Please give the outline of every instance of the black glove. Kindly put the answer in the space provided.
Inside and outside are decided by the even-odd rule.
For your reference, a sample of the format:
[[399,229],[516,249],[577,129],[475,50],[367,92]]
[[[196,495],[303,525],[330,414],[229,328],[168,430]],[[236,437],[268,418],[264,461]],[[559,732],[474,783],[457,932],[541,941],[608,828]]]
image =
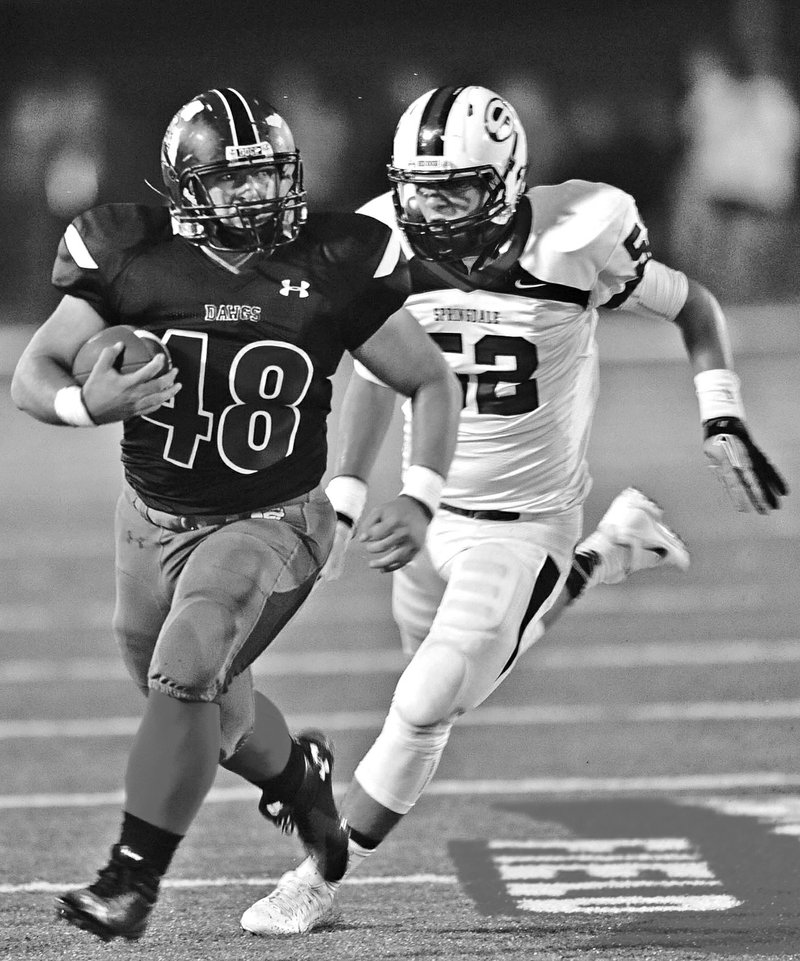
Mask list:
[[752,440],[743,422],[736,416],[714,418],[704,422],[704,438],[703,449],[710,462],[711,467],[732,500],[737,510],[744,512],[752,510],[765,514],[780,507],[779,497],[788,495],[788,488],[783,478]]

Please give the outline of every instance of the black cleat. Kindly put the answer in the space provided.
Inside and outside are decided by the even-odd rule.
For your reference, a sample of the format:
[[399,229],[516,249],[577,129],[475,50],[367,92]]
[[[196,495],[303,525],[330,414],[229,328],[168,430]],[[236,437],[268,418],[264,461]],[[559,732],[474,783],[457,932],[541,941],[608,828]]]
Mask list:
[[287,833],[295,830],[308,853],[314,860],[320,873],[327,882],[339,881],[344,876],[348,861],[348,830],[335,805],[332,787],[333,753],[331,743],[323,733],[316,731],[305,731],[295,738],[305,757],[305,774],[298,792],[291,801],[269,801],[262,796],[259,806],[260,813]]
[[140,856],[126,846],[118,844],[113,847],[109,863],[99,871],[97,880],[86,888],[65,893],[56,899],[57,915],[71,924],[96,935],[103,941],[109,941],[116,937],[137,940],[144,934],[149,917],[158,895],[159,878]]

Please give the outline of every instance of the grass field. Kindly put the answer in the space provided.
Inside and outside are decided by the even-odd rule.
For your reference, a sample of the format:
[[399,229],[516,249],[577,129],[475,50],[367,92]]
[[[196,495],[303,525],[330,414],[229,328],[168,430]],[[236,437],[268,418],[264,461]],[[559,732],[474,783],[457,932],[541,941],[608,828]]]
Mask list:
[[[181,961],[272,959],[623,959],[800,958],[800,642],[798,582],[800,511],[796,494],[773,516],[737,515],[723,500],[703,462],[691,380],[686,364],[608,363],[591,447],[595,485],[587,509],[586,529],[593,528],[614,493],[632,483],[658,500],[693,552],[691,571],[645,572],[618,586],[598,588],[572,609],[483,707],[459,724],[429,793],[341,894],[341,918],[333,928],[300,939],[261,939],[240,932],[238,916],[299,858],[297,842],[268,828],[256,813],[255,791],[224,771],[175,860],[150,929],[139,943],[106,945],[55,920],[53,894],[92,878],[116,836],[126,753],[143,704],[122,670],[109,629],[113,590],[112,513],[119,478],[115,427],[85,432],[44,427],[11,409],[6,379],[1,395],[0,620],[0,958],[45,960],[110,958]],[[342,788],[378,729],[401,665],[388,605],[389,580],[370,571],[356,550],[342,581],[322,587],[258,665],[258,681],[298,727],[313,722],[331,733],[337,746],[335,781]],[[754,435],[795,487],[800,487],[800,364],[797,353],[743,356],[738,363]],[[396,435],[388,446],[372,495],[375,501],[395,488]]]

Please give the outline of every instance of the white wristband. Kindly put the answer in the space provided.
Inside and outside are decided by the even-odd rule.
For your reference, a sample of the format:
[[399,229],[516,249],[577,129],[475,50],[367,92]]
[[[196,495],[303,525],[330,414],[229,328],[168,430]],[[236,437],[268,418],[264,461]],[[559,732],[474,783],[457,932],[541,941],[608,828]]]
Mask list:
[[439,473],[420,465],[413,464],[408,467],[405,473],[400,494],[408,496],[419,501],[427,507],[432,518],[438,509],[445,481]]
[[740,394],[740,384],[738,376],[730,369],[714,369],[700,372],[693,378],[702,422],[721,417],[736,417],[744,421],[745,417]]
[[77,385],[70,385],[57,390],[54,400],[54,410],[57,417],[65,424],[77,427],[93,427],[98,426],[91,417],[84,403],[81,387]]
[[357,525],[366,504],[368,487],[365,481],[354,476],[344,475],[337,475],[330,480],[325,490],[326,495],[334,508],[336,513],[352,520],[353,526]]

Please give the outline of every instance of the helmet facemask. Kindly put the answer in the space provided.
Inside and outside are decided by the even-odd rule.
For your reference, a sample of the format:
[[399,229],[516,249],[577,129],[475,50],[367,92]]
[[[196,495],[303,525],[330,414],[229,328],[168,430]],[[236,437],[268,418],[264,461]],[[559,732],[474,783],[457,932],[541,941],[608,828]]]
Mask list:
[[[306,194],[303,188],[301,162],[298,153],[275,156],[271,162],[241,165],[211,164],[186,170],[179,179],[178,190],[183,203],[171,203],[171,211],[181,235],[194,242],[203,243],[214,249],[239,252],[248,250],[269,252],[276,247],[295,240],[306,217]],[[259,174],[276,179],[281,186],[277,196],[268,199],[261,197],[254,199],[232,198],[227,202],[214,201],[208,186],[216,174],[233,174],[237,172],[245,173],[257,179]]]
[[[513,212],[507,205],[505,185],[492,166],[422,173],[389,166],[389,178],[393,184],[393,198],[398,222],[416,255],[426,260],[447,261],[478,255],[499,243],[506,232]],[[469,193],[476,199],[469,211],[458,217],[458,196]],[[454,198],[449,204],[446,198]]]

